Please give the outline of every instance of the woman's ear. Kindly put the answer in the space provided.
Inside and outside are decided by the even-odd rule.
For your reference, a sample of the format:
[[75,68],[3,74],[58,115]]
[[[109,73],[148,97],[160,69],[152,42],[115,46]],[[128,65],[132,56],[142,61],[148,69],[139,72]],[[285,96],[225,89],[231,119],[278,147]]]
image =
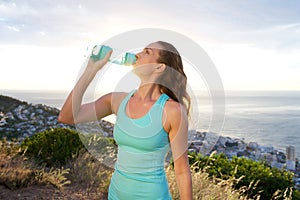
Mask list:
[[163,63],[161,63],[157,65],[156,70],[158,72],[162,72],[166,69],[166,65]]

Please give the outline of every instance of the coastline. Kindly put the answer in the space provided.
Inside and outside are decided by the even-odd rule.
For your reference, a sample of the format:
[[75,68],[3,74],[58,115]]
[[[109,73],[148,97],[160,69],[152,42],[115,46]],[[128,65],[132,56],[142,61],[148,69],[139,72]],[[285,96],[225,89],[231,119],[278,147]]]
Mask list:
[[[8,132],[19,132],[21,139],[28,137],[38,132],[44,131],[48,128],[53,128],[58,127],[75,129],[75,125],[68,125],[57,122],[57,117],[59,110],[57,107],[41,104],[28,103],[27,101],[17,99],[14,97],[0,95],[0,132],[6,131]],[[223,152],[230,157],[238,155],[238,151],[234,153],[234,146],[238,150],[243,150],[247,145],[252,147],[249,149],[254,149],[263,153],[271,153],[271,151],[275,151],[281,154],[285,154],[284,149],[279,149],[269,145],[260,145],[259,143],[251,141],[247,143],[243,138],[219,135],[218,133],[214,133],[198,130],[189,130],[189,142],[191,151],[193,151],[204,154],[210,153],[214,150],[218,150],[219,152]],[[99,125],[104,131],[105,136],[112,137],[113,123],[106,120],[99,120]],[[81,127],[86,130],[95,131],[99,131],[91,128],[94,126],[89,123],[81,124]],[[9,104],[10,110],[4,110],[5,102]]]
[[[53,128],[66,128],[75,129],[80,126],[80,131],[95,133],[101,132],[104,137],[113,137],[113,128],[114,124],[104,120],[100,120],[95,122],[83,123],[75,126],[63,124],[58,122],[57,118],[59,111],[57,108],[42,104],[34,104],[18,100],[11,97],[0,95],[0,136],[8,138],[13,137],[17,138],[21,141],[28,137],[30,137],[36,133],[44,131]],[[226,137],[210,132],[191,130],[189,130],[189,152],[195,152],[204,155],[209,155],[214,152],[219,153],[224,153],[230,160],[233,156],[240,157],[246,157],[256,161],[265,160],[270,166],[279,168],[281,169],[286,168],[287,158],[286,152],[277,149],[272,146],[264,146],[254,142],[247,143],[241,138]],[[297,163],[295,170],[293,170],[297,176],[295,177],[300,177],[300,168],[299,159],[295,159],[295,164]]]
[[[271,146],[284,152],[287,145],[295,145],[297,157],[300,158],[300,142],[300,136],[299,134],[300,126],[299,122],[300,118],[300,91],[248,91],[225,91],[226,99],[226,110],[222,130],[218,133],[220,136],[236,138],[243,138],[245,142],[256,142],[265,146]],[[64,90],[15,90],[1,89],[0,94],[1,94],[35,104],[43,104],[60,109],[69,92]],[[192,128],[201,131],[207,131],[211,122],[211,118],[212,110],[210,102],[211,97],[204,95],[206,93],[201,91],[196,94],[195,98],[199,99],[199,106],[197,114],[193,113],[193,117],[197,122],[197,126]],[[92,94],[87,92],[84,96],[83,102],[89,102],[96,98],[101,94]],[[103,119],[114,124],[116,117],[112,115]]]

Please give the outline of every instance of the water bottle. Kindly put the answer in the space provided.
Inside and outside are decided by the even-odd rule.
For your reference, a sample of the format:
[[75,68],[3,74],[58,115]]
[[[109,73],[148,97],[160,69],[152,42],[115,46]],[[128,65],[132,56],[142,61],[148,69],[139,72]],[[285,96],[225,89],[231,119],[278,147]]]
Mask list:
[[[111,62],[120,65],[124,65],[128,66],[133,65],[136,61],[136,57],[134,53],[132,53],[126,52],[125,55],[121,56],[121,59],[119,56],[119,59],[113,59],[115,58],[108,60]],[[104,58],[107,53],[111,50],[112,50],[112,48],[108,46],[102,45],[95,45],[93,49],[90,57],[95,60],[99,60]]]

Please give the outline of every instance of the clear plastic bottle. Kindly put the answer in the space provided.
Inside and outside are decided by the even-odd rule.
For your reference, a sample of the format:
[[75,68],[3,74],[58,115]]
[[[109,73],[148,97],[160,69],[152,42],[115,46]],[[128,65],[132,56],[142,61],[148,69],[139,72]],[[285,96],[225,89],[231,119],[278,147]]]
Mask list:
[[[115,58],[108,60],[111,62],[120,65],[124,65],[128,66],[133,65],[136,61],[136,55],[133,53],[126,52],[125,55],[124,55],[120,57],[119,55],[118,59],[113,59]],[[111,50],[112,50],[112,48],[108,46],[102,45],[95,45],[93,49],[90,57],[95,60],[99,60],[104,58],[107,53]]]

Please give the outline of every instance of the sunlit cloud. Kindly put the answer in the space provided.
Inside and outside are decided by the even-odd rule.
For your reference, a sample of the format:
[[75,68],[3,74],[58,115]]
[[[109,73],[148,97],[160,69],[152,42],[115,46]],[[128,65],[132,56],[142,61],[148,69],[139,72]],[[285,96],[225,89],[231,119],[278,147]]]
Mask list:
[[12,26],[7,26],[8,29],[16,32],[20,32],[20,29],[16,28],[18,27]]
[[289,24],[279,25],[275,27],[280,30],[285,30],[293,28],[297,28],[297,30],[300,30],[300,23],[291,23],[293,24]]
[[[45,55],[50,54],[52,59],[51,64],[46,66],[46,70],[57,72],[62,63],[65,67],[65,71],[59,71],[64,74],[75,69],[67,62],[72,60],[72,64],[82,64],[80,59],[75,60],[73,53],[79,57],[85,54],[84,50],[89,45],[102,42],[117,34],[139,28],[152,28],[169,29],[185,35],[199,44],[206,51],[218,68],[226,89],[261,88],[274,88],[284,84],[283,88],[300,88],[300,84],[295,74],[299,74],[300,40],[299,36],[300,30],[300,14],[298,10],[300,2],[294,1],[288,3],[277,0],[271,2],[258,0],[244,1],[227,0],[223,1],[189,1],[171,0],[161,1],[155,0],[146,2],[134,0],[123,3],[115,1],[104,1],[93,0],[89,1],[75,0],[46,0],[40,1],[28,0],[0,1],[0,53],[9,58],[14,58],[13,51],[16,47],[22,49],[28,72],[36,69],[40,69],[37,62],[31,61],[33,52],[41,58]],[[2,69],[4,65],[11,69],[21,68],[18,64],[6,59],[0,59],[0,67],[10,85],[22,80],[22,76],[17,78],[12,70]],[[40,74],[39,78],[35,77],[35,80],[48,80],[44,74]],[[72,83],[75,71],[65,82]],[[0,87],[8,86],[2,80]],[[35,81],[30,87],[37,85]],[[18,87],[23,84],[14,84]],[[68,47],[72,49],[65,52]],[[59,52],[63,57],[54,52]]]

